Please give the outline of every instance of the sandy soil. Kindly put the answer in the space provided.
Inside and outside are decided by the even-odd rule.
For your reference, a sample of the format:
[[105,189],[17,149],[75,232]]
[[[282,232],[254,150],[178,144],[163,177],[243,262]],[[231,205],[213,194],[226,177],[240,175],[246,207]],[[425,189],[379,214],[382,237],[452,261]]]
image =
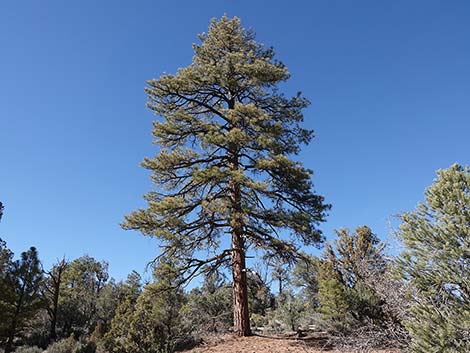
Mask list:
[[325,338],[319,337],[312,337],[304,339],[300,339],[281,337],[272,337],[260,336],[244,337],[240,338],[226,335],[210,342],[206,342],[190,351],[192,353],[278,353],[315,353],[319,352],[340,353],[399,353],[399,351],[393,350],[369,350],[351,351],[339,350],[327,347]]

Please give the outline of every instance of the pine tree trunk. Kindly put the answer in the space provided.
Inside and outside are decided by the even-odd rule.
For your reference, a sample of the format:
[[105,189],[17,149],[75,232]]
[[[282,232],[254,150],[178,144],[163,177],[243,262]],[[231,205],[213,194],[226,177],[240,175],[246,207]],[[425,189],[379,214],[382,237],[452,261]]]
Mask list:
[[243,239],[240,235],[233,233],[232,236],[232,262],[233,284],[233,302],[234,324],[234,333],[239,336],[247,336],[251,335],[251,332],[249,318],[248,299],[246,274],[245,253]]

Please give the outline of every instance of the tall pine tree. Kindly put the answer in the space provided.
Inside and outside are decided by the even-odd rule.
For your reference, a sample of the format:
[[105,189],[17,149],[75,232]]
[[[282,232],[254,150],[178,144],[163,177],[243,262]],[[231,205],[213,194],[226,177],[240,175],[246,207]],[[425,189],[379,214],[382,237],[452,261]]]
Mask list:
[[[289,99],[278,91],[278,84],[290,78],[286,66],[274,59],[274,51],[256,42],[253,32],[243,28],[238,18],[223,18],[212,21],[207,34],[200,35],[201,44],[193,46],[195,53],[191,64],[174,74],[166,74],[147,82],[148,107],[163,119],[154,122],[153,136],[161,149],[157,156],[143,160],[143,166],[151,171],[156,189],[147,194],[148,207],[134,212],[126,218],[123,228],[135,229],[161,240],[164,254],[179,258],[187,278],[191,278],[205,270],[229,263],[233,278],[234,328],[238,335],[250,335],[245,257],[250,248],[262,249],[268,253],[290,259],[297,255],[299,243],[314,244],[323,240],[317,225],[324,220],[328,207],[322,197],[312,192],[311,171],[290,158],[300,152],[300,144],[308,144],[314,133],[299,126],[303,119],[302,111],[309,102],[299,94]],[[282,228],[292,231],[292,240],[283,239],[279,232]],[[201,250],[210,255],[200,257]],[[221,239],[226,237],[230,240],[231,245]]]
[[405,279],[411,282],[416,288],[411,309],[411,319],[406,323],[412,339],[412,351],[417,353],[436,352],[470,352],[470,168],[455,164],[448,169],[438,171],[438,176],[433,185],[425,193],[425,203],[420,203],[415,211],[402,215],[403,222],[400,228],[400,233],[406,248],[400,263]]

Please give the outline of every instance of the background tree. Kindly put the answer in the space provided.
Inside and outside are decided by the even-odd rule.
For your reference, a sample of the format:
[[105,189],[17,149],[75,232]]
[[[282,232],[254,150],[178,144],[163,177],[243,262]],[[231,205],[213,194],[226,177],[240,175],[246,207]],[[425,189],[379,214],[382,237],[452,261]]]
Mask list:
[[301,321],[305,314],[306,308],[307,310],[306,302],[293,291],[290,287],[286,287],[284,291],[280,294],[278,302],[278,306],[276,309],[276,318],[283,322],[287,330],[294,331],[298,331]]
[[9,323],[11,319],[11,303],[14,302],[14,289],[11,276],[13,261],[13,253],[7,246],[6,242],[0,239],[0,346],[4,347],[8,338],[8,333]]
[[338,267],[338,262],[331,246],[327,244],[326,250],[319,264],[318,283],[319,286],[318,293],[320,304],[319,310],[322,314],[329,327],[334,329],[343,331],[347,327],[350,325],[350,320],[347,288],[344,283]]
[[[182,289],[177,286],[179,279],[179,272],[172,261],[166,258],[161,258],[154,271],[155,282],[147,285],[134,304],[131,297],[126,298],[118,308],[116,316],[111,325],[111,329],[107,335],[107,345],[110,351],[118,353],[172,353],[184,340],[188,335],[191,328],[183,320],[183,310],[186,300]],[[120,318],[124,324],[119,323]]]
[[120,289],[120,300],[130,297],[134,300],[138,299],[137,298],[140,294],[142,290],[142,280],[141,275],[137,272],[133,270],[127,277],[125,282],[123,284]]
[[188,295],[187,313],[188,321],[191,321],[196,330],[204,332],[215,332],[227,330],[230,325],[233,321],[232,316],[232,288],[231,283],[227,283],[223,276],[217,271],[205,273],[203,285],[199,288],[194,288]]
[[131,319],[134,315],[136,303],[142,291],[141,276],[136,271],[132,271],[128,276],[126,280],[120,288],[119,302],[109,326],[109,329],[104,336],[100,345],[104,346],[105,350],[114,353],[125,353],[129,351],[131,330],[130,323]]
[[32,319],[43,305],[43,301],[40,292],[43,278],[42,271],[36,248],[32,247],[27,251],[22,253],[20,259],[15,261],[11,264],[11,270],[7,277],[7,281],[6,296],[8,309],[6,313],[7,331],[7,338],[5,346],[5,353],[9,353],[13,351],[14,339],[19,335],[21,335]]
[[46,298],[48,305],[47,311],[50,318],[50,326],[49,341],[54,341],[57,337],[56,328],[57,324],[58,310],[60,294],[61,287],[63,286],[62,283],[64,273],[70,264],[64,259],[62,259],[53,265],[52,269],[46,273],[47,277],[44,283],[44,294]]
[[319,259],[312,255],[305,255],[303,259],[297,262],[291,274],[291,282],[293,286],[299,289],[298,295],[301,297],[306,304],[308,309],[312,310],[318,307],[319,303],[318,294],[318,273]]
[[368,226],[362,226],[356,228],[355,232],[351,233],[346,229],[341,229],[337,232],[337,238],[335,241],[339,269],[342,273],[344,280],[348,286],[353,287],[359,282],[363,281],[367,276],[379,276],[384,272],[386,265],[386,260],[383,253],[384,245],[372,231]]
[[[155,236],[162,241],[163,254],[177,257],[181,262],[181,269],[189,279],[208,269],[229,263],[232,270],[233,290],[234,331],[239,335],[250,335],[246,270],[246,251],[251,248],[261,249],[270,254],[290,260],[298,256],[298,243],[314,244],[322,240],[321,232],[317,228],[329,206],[324,204],[322,197],[312,192],[311,171],[289,157],[299,152],[301,144],[309,143],[313,132],[299,127],[303,119],[302,110],[309,102],[299,94],[290,99],[278,92],[277,85],[290,77],[287,68],[274,59],[274,51],[256,42],[253,32],[243,29],[238,18],[222,18],[211,22],[208,33],[199,36],[202,44],[193,46],[195,53],[192,63],[175,74],[165,74],[158,79],[147,81],[148,107],[164,119],[154,122],[153,136],[161,149],[157,157],[144,159],[143,166],[152,171],[152,179],[158,188],[147,194],[148,208],[139,210],[126,217],[123,228],[140,230],[145,235]],[[292,240],[287,240],[278,233],[283,229],[292,230]],[[203,257],[200,250],[211,255]]]
[[2,219],[4,210],[4,206],[2,202],[0,202],[0,220]]
[[347,331],[368,321],[380,322],[384,317],[381,306],[381,300],[367,280],[370,277],[379,277],[384,274],[386,267],[386,262],[383,252],[383,245],[368,226],[359,227],[352,233],[346,229],[342,229],[336,232],[338,237],[335,241],[335,249],[328,244],[319,268],[319,284],[320,310],[332,327],[343,331]]
[[100,291],[96,299],[96,305],[95,326],[92,335],[92,339],[96,341],[100,340],[109,329],[112,320],[115,315],[117,308],[122,300],[123,295],[122,291],[125,290],[125,284],[121,282],[116,282],[112,277],[103,287]]
[[434,351],[445,352],[470,352],[470,346],[470,168],[455,164],[448,169],[436,172],[438,176],[433,185],[426,190],[424,203],[420,203],[415,211],[404,214],[399,232],[406,248],[402,256],[400,263],[404,278],[412,283],[416,289],[411,308],[411,319],[406,323],[412,339],[412,351],[421,353]]
[[282,295],[284,287],[288,284],[289,279],[291,272],[290,264],[277,257],[275,258],[271,258],[265,257],[264,260],[267,264],[268,268],[270,268],[271,281],[277,282],[278,286],[278,295]]
[[265,316],[268,309],[274,306],[274,298],[269,287],[268,286],[257,272],[251,270],[247,272],[248,305],[249,303],[250,314],[255,314]]
[[62,283],[61,294],[59,300],[58,321],[62,336],[67,337],[74,333],[77,338],[81,335],[93,332],[98,321],[98,299],[101,292],[108,280],[108,264],[105,262],[101,262],[91,257],[86,255],[72,261],[64,273]]

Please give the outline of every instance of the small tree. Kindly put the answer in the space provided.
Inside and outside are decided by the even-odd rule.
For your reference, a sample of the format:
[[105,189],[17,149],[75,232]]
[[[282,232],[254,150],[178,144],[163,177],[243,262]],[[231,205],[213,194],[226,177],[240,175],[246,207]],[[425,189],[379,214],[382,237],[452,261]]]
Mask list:
[[11,304],[14,300],[15,294],[11,276],[13,261],[13,253],[7,246],[6,242],[0,239],[0,346],[5,346],[8,335],[9,323],[11,319]]
[[318,282],[318,295],[320,303],[319,311],[323,316],[329,327],[336,329],[342,330],[349,325],[351,319],[350,318],[347,288],[343,280],[341,273],[338,268],[338,262],[330,245],[328,243],[324,256],[319,263]]
[[58,326],[60,326],[62,337],[67,337],[74,333],[78,339],[83,334],[89,334],[93,332],[98,321],[98,298],[108,279],[108,265],[105,261],[101,262],[89,256],[83,256],[72,261],[62,275],[58,311]]
[[438,176],[433,185],[426,190],[424,203],[420,203],[415,211],[403,214],[400,234],[406,248],[402,255],[400,263],[404,278],[412,283],[416,289],[411,310],[411,319],[406,323],[412,339],[412,351],[417,353],[434,352],[470,352],[470,168],[455,164],[448,169],[437,171]]
[[118,296],[119,303],[110,322],[109,329],[106,333],[101,343],[107,351],[115,353],[127,353],[129,350],[129,336],[131,328],[130,326],[131,318],[133,317],[137,300],[142,292],[141,275],[135,271],[132,271],[128,276],[125,282],[121,285]]
[[135,303],[132,296],[126,298],[117,309],[116,315],[111,324],[111,329],[106,336],[106,345],[111,352],[118,353],[173,353],[177,347],[188,335],[190,327],[185,325],[183,318],[183,307],[185,303],[185,297],[182,289],[177,287],[179,275],[174,263],[166,258],[161,258],[154,271],[155,282],[146,286]]
[[328,244],[323,258],[320,262],[319,271],[319,286],[320,310],[335,329],[348,330],[367,321],[381,322],[384,318],[381,306],[381,300],[372,287],[368,285],[370,277],[379,277],[383,275],[386,269],[386,262],[383,252],[383,246],[368,226],[359,227],[352,233],[346,229],[342,229],[336,232],[338,237],[335,241],[336,251]]
[[319,304],[318,291],[319,259],[312,255],[310,256],[306,255],[303,259],[296,264],[292,272],[292,285],[300,289],[298,294],[306,304],[308,309],[311,310],[317,308]]
[[217,271],[208,273],[204,277],[204,282],[201,288],[195,288],[188,294],[187,315],[187,320],[191,322],[195,329],[201,331],[217,332],[221,330],[226,330],[230,327],[230,323],[233,322],[232,317],[232,301],[231,284],[226,282],[224,278]]
[[[300,127],[303,117],[302,111],[309,102],[299,94],[290,99],[278,92],[277,85],[290,77],[285,65],[274,59],[274,51],[256,42],[253,32],[243,29],[239,18],[212,20],[208,33],[200,36],[202,43],[194,46],[195,55],[191,64],[173,75],[165,74],[158,79],[147,81],[148,107],[164,120],[154,122],[153,135],[161,150],[155,158],[145,158],[143,166],[152,171],[152,178],[158,189],[147,194],[148,208],[139,210],[126,217],[124,228],[140,230],[143,234],[157,237],[163,242],[163,253],[178,257],[188,280],[206,269],[211,269],[229,263],[232,270],[234,323],[235,332],[239,335],[250,335],[246,269],[246,251],[253,247],[290,260],[298,255],[298,243],[315,244],[323,239],[317,225],[324,220],[325,212],[330,206],[323,204],[323,198],[312,191],[311,171],[290,158],[301,150],[299,145],[309,143],[313,132]],[[294,241],[289,241],[279,235],[281,229],[292,230]],[[211,255],[201,258],[200,250]],[[228,241],[220,241],[220,237],[228,237]]]
[[277,282],[278,286],[278,295],[282,295],[284,289],[289,283],[289,279],[291,272],[290,263],[283,261],[280,257],[270,258],[265,256],[264,260],[267,266],[270,270],[271,281]]
[[7,275],[7,280],[6,297],[8,306],[7,317],[7,339],[5,347],[5,353],[11,353],[14,349],[14,340],[19,335],[27,328],[33,318],[44,304],[40,294],[43,278],[42,271],[36,248],[32,247],[27,251],[22,253],[20,259],[12,262],[10,271]]
[[142,280],[141,275],[137,272],[133,270],[127,277],[126,281],[124,282],[120,288],[120,300],[130,297],[134,300],[136,300],[140,294],[142,290]]

